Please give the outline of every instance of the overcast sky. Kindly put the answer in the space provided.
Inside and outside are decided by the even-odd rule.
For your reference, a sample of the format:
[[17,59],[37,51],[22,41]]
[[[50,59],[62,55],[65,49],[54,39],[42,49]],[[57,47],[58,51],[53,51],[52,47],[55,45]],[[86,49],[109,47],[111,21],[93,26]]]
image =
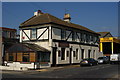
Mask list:
[[72,23],[78,24],[88,28],[96,32],[105,32],[103,31],[111,32],[113,36],[117,36],[118,34],[118,3],[116,2],[3,2],[2,5],[2,12],[3,16],[2,17],[3,25],[2,25],[3,27],[14,28],[18,30],[19,32],[19,26],[20,24],[34,15],[33,13],[38,10],[42,10],[42,12],[47,13],[48,13],[61,19],[63,19],[63,17],[65,13],[65,8],[68,14],[69,12],[70,14],[72,19],[71,20]]

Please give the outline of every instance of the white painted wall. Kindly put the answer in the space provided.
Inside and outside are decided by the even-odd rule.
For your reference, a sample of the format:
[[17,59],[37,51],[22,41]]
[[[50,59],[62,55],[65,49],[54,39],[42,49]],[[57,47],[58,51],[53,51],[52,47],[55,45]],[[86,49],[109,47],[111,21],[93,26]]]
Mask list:
[[37,43],[37,45],[45,48],[51,51],[51,47],[49,46],[49,42],[48,41],[42,42],[43,41],[39,42],[35,42],[36,45]]
[[[96,59],[101,56],[103,55],[98,52],[98,47],[95,47],[91,46],[93,47],[84,45],[73,44],[70,44],[70,46],[72,46],[71,60],[72,63],[80,63],[81,59],[82,61],[81,56],[81,49],[84,49],[84,58],[88,58],[88,51],[90,48],[91,52],[90,57]],[[67,51],[71,52],[70,51],[70,48],[65,48],[65,60],[61,60],[61,57],[58,57],[58,51],[60,50],[61,52],[61,47],[57,47],[57,51],[56,54],[57,52],[56,59],[56,64],[69,64],[69,57],[67,57]],[[73,51],[77,51],[75,50],[78,49],[78,59],[75,58],[77,57],[73,57]],[[56,41],[54,44],[53,42],[53,47],[55,47],[55,45],[58,46],[58,44]],[[93,52],[95,49],[94,58],[93,56]]]
[[19,69],[21,68],[25,68],[25,67],[30,69],[39,68],[47,68],[51,67],[51,64],[49,63],[45,64],[41,64],[37,67],[36,63],[34,66],[34,63],[22,63],[18,62],[14,62],[12,63],[7,63],[7,67],[8,66],[12,68],[16,68],[15,67]]
[[[46,28],[37,29],[37,39],[45,31],[45,33],[38,40],[41,40],[41,39],[48,39],[48,29]],[[47,29],[47,30],[46,29]],[[46,30],[46,31],[45,30]]]
[[[30,30],[23,30],[24,32],[21,33],[22,35],[20,36],[21,40],[26,41],[26,40],[29,40],[28,37],[30,38]],[[26,32],[27,36],[25,35]],[[23,39],[24,36],[24,39]],[[27,37],[27,36],[29,36]],[[25,32],[25,33],[24,33]]]

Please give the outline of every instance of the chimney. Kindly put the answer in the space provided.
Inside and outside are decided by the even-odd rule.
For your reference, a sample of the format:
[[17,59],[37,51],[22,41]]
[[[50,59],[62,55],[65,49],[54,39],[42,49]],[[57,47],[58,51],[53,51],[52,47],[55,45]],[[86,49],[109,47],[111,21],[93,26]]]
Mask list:
[[34,11],[34,16],[39,16],[43,14],[44,13],[40,10],[39,10],[35,12]]
[[63,19],[65,20],[63,21],[70,22],[71,19],[70,14],[65,14]]

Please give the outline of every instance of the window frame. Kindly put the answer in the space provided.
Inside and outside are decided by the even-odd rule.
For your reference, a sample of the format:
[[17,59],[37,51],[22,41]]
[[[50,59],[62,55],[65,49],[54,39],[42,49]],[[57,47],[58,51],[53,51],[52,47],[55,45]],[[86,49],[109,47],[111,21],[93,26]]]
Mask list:
[[[22,56],[22,62],[30,62],[30,54],[28,53],[23,53]],[[28,60],[27,58],[28,61],[24,61],[24,58],[27,56]]]
[[[36,28],[32,28],[31,31],[31,39],[36,39],[37,37],[37,29]],[[34,34],[34,38],[33,36]]]
[[61,60],[65,60],[65,48],[61,48]]

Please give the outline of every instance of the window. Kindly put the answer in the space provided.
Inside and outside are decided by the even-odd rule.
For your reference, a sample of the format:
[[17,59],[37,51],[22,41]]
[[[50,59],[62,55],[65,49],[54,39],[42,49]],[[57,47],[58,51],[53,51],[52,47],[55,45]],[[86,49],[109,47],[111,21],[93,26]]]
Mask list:
[[82,42],[83,40],[83,33],[81,33],[81,38],[80,36]]
[[69,57],[69,51],[67,51],[67,57]]
[[29,58],[29,54],[27,53],[23,53],[23,62],[29,62],[30,61]]
[[36,39],[36,29],[32,29],[31,32],[31,37],[32,39]]
[[93,58],[95,58],[95,50],[93,50]]
[[78,49],[76,49],[76,60],[78,60]]
[[83,37],[85,43],[86,40],[86,36],[88,35],[84,34],[84,39]]
[[84,59],[84,49],[81,49],[81,59]]
[[88,50],[88,58],[92,57],[90,56],[91,54],[91,50]]
[[86,42],[90,42],[90,35],[86,35]]
[[75,32],[72,32],[72,41],[75,41],[76,40],[76,36]]
[[40,62],[50,62],[50,54],[48,53],[41,53],[40,57],[41,55]]
[[61,51],[61,60],[65,60],[65,48],[62,48]]
[[62,40],[66,39],[66,31],[65,30],[61,30],[61,38]]
[[93,36],[91,36],[91,41],[93,41]]
[[73,57],[76,57],[76,54],[74,50],[73,53]]
[[61,51],[59,49],[58,53],[58,57],[62,56],[61,55]]
[[13,61],[13,57],[14,58],[12,53],[9,53],[9,61]]

